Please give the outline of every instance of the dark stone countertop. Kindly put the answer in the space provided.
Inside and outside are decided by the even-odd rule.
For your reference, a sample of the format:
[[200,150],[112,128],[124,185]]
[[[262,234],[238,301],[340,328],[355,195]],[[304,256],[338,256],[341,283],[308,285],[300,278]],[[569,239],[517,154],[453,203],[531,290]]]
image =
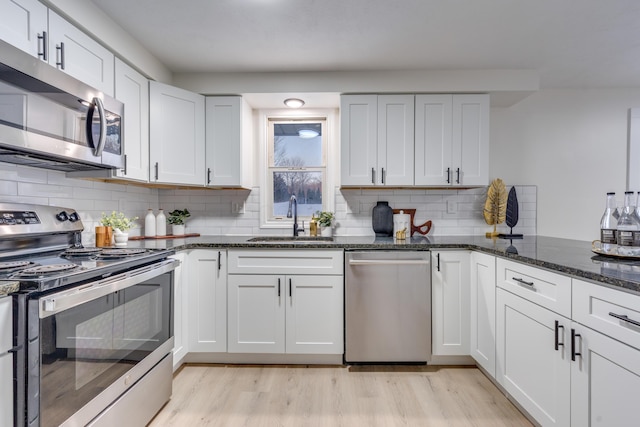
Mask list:
[[6,296],[11,293],[15,292],[19,290],[19,283],[18,281],[10,280],[0,280],[0,297],[2,297]]
[[522,239],[507,240],[501,239],[488,239],[483,236],[445,236],[415,237],[396,244],[392,238],[378,238],[371,236],[336,237],[332,243],[289,243],[276,241],[264,243],[247,242],[252,236],[202,236],[184,239],[130,241],[128,247],[169,248],[180,250],[198,248],[222,248],[309,249],[380,250],[419,250],[442,249],[464,249],[475,250],[507,258],[580,278],[596,281],[640,294],[640,260],[626,260],[601,256],[591,252],[591,242],[539,236],[526,236]]

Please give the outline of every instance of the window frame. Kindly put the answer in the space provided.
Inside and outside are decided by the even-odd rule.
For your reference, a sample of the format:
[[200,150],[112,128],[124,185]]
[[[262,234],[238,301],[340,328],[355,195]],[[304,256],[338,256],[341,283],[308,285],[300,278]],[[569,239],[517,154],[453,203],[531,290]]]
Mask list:
[[[272,123],[279,122],[286,123],[324,121],[323,128],[323,147],[322,154],[324,165],[324,178],[322,184],[322,192],[323,206],[321,210],[333,212],[335,203],[334,178],[335,169],[332,165],[336,162],[334,145],[337,144],[337,137],[334,123],[337,119],[337,111],[325,109],[316,109],[312,110],[260,110],[260,125],[262,137],[258,141],[262,146],[260,164],[262,180],[260,194],[260,228],[285,229],[292,228],[293,218],[286,218],[272,217],[273,207],[273,180],[272,173],[278,167],[271,167],[273,151]],[[309,217],[299,215],[298,222],[301,226],[301,220],[308,222]],[[305,171],[316,171],[322,168],[310,167]],[[304,229],[308,229],[307,224]]]

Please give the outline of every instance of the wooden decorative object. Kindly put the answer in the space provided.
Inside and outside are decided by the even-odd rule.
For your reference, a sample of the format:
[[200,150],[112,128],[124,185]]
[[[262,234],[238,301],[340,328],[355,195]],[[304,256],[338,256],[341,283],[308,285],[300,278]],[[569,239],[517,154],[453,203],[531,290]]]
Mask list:
[[428,234],[432,226],[432,222],[433,221],[429,220],[424,223],[420,225],[414,225],[414,218],[416,209],[393,209],[393,214],[399,214],[401,210],[406,214],[410,214],[411,230],[410,237],[416,232],[422,235]]

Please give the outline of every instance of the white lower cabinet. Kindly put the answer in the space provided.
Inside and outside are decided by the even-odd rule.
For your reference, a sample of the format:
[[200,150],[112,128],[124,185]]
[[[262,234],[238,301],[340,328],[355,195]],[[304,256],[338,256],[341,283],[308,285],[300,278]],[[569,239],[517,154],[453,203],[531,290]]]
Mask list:
[[599,426],[614,427],[625,427],[637,424],[638,412],[636,405],[638,401],[637,394],[640,389],[640,351],[581,325],[574,324],[575,353],[579,353],[571,364],[571,427]]
[[[228,302],[228,352],[234,353],[343,354],[343,270],[342,251],[268,251],[243,251],[229,251]],[[276,270],[290,274],[274,274]]]
[[13,332],[12,299],[9,297],[4,297],[0,299],[0,325],[2,325],[0,332],[0,426],[9,426],[13,425],[13,355],[8,351],[12,348]]
[[470,267],[470,353],[474,360],[492,376],[495,377],[496,371],[496,353],[495,349],[496,343],[496,330],[495,326],[496,306],[495,300],[496,296],[496,257],[491,255],[472,251]]
[[569,426],[571,411],[571,373],[569,337],[570,320],[536,304],[502,289],[497,289],[497,371],[496,379],[504,388],[533,418],[543,426]]
[[466,251],[431,251],[432,273],[432,354],[439,356],[470,355],[469,343],[470,315],[469,298],[469,274],[470,252]]
[[213,249],[194,249],[189,252],[188,259],[189,273],[188,271],[189,309],[188,318],[189,331],[188,352],[227,352],[227,272],[226,251]]
[[170,257],[180,261],[180,265],[174,271],[174,343],[173,354],[174,372],[182,363],[182,361],[188,352],[188,321],[187,314],[189,311],[187,306],[188,300],[189,290],[187,286],[188,282],[187,275],[188,268],[186,264],[187,257],[186,252],[178,252]]

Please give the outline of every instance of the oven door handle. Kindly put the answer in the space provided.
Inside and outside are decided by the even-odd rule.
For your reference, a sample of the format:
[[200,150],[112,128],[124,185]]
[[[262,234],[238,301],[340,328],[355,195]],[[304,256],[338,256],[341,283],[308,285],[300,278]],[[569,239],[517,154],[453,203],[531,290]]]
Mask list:
[[42,319],[58,313],[105,296],[114,292],[119,291],[157,277],[163,274],[174,270],[180,261],[173,259],[166,259],[166,260],[99,280],[78,286],[74,288],[49,295],[41,298],[39,306],[39,317]]

